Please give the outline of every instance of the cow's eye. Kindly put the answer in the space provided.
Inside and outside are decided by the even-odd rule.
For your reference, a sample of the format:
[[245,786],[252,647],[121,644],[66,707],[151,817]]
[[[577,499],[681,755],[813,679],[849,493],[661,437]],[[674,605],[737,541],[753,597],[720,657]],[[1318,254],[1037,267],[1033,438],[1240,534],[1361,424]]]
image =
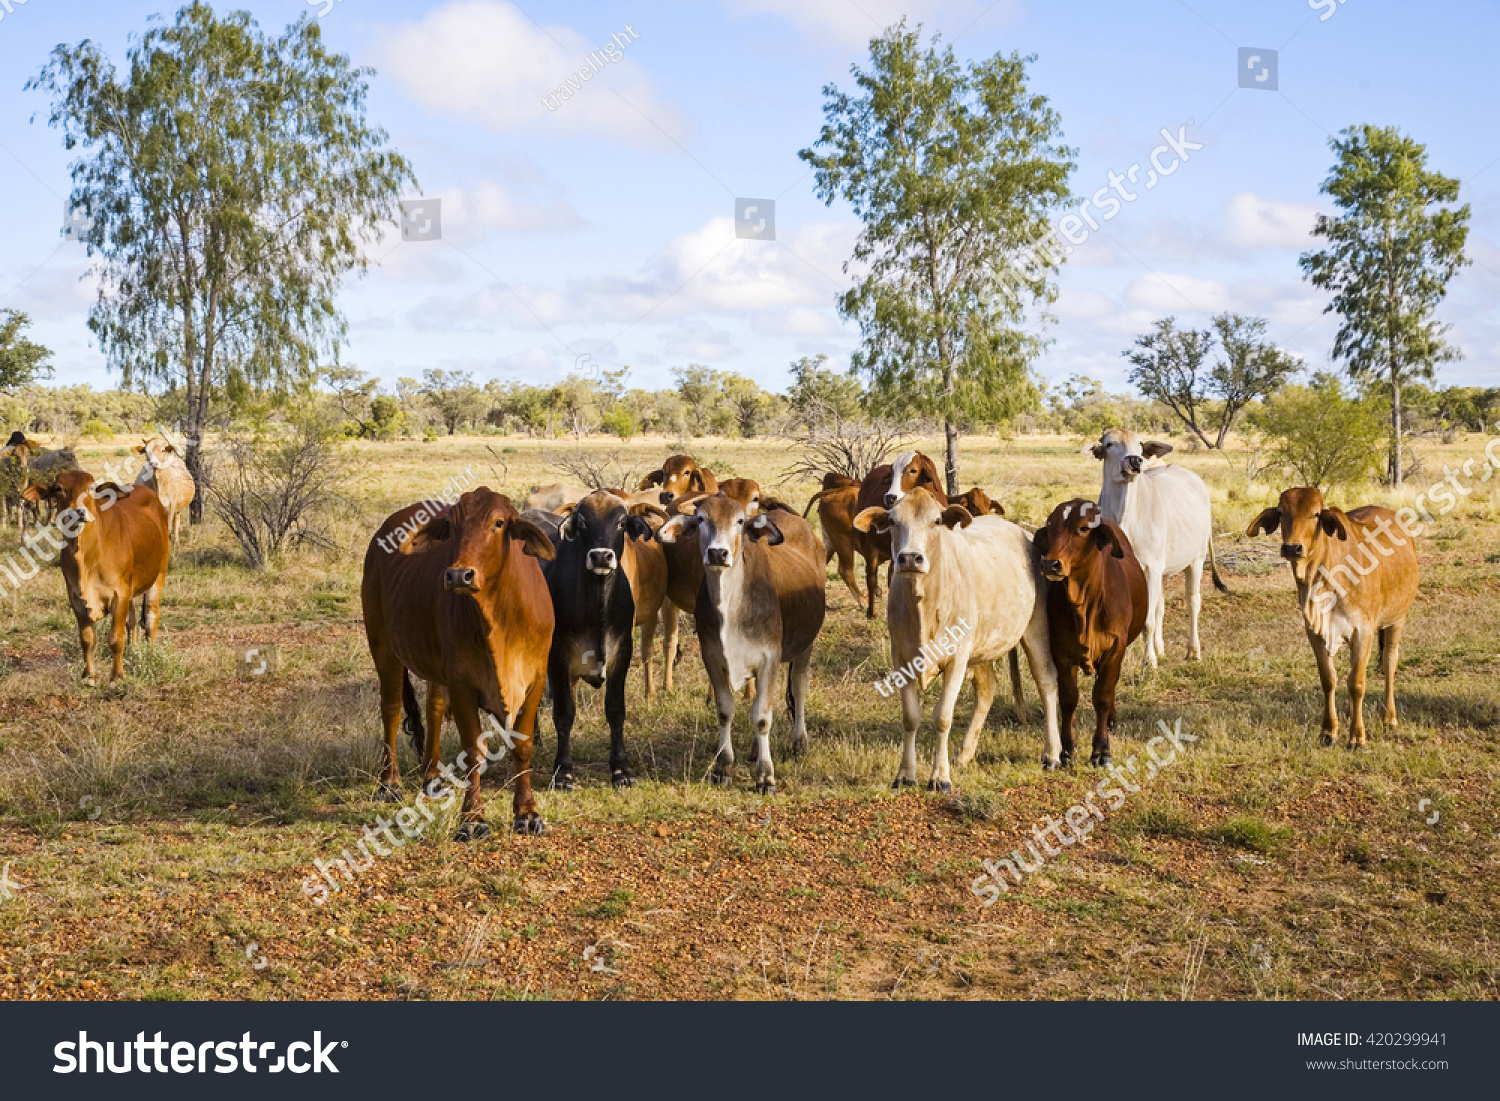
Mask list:
[[493,526],[495,530],[500,530],[504,524],[504,520],[496,520]]

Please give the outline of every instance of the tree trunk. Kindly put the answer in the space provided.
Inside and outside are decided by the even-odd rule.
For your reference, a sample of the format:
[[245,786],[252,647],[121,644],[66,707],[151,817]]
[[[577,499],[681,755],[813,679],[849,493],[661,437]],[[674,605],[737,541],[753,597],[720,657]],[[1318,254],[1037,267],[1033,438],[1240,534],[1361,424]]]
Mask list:
[[957,426],[951,418],[945,418],[946,467],[946,493],[950,498],[955,497],[959,494],[957,475],[958,463],[958,443],[959,435]]
[[1393,486],[1401,486],[1403,479],[1401,452],[1402,417],[1401,410],[1401,387],[1393,370],[1392,387],[1392,437],[1390,457],[1390,479]]

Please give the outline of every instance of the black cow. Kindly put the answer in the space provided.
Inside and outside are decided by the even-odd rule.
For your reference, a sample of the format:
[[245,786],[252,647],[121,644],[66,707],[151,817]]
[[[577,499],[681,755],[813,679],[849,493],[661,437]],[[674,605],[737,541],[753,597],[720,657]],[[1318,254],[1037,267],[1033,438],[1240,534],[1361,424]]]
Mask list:
[[574,685],[580,678],[593,687],[605,687],[605,713],[611,736],[610,763],[612,784],[617,787],[633,784],[624,744],[625,684],[633,654],[634,601],[621,563],[626,538],[652,539],[653,528],[622,499],[602,489],[589,494],[563,514],[527,510],[523,515],[539,525],[555,544],[556,558],[541,563],[553,604],[556,622],[548,663],[548,681],[557,740],[552,782],[558,790],[572,790],[574,782],[570,740],[575,717]]

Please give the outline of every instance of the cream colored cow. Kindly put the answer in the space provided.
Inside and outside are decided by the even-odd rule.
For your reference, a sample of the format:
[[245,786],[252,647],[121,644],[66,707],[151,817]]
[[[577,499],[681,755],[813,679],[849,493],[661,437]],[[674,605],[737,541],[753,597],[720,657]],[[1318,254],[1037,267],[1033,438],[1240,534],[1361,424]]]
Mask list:
[[174,544],[179,540],[181,516],[187,512],[196,495],[196,485],[182,458],[172,443],[163,436],[159,435],[146,440],[132,451],[145,458],[145,464],[135,479],[135,484],[149,487],[156,492],[166,512],[171,539]]

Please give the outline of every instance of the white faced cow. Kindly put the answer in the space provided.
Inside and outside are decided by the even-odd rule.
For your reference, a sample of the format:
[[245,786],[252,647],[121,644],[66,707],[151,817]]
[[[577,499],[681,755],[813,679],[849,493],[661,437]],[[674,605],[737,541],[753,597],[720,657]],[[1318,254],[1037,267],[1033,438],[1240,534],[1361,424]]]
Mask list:
[[1207,486],[1199,476],[1182,467],[1151,463],[1172,450],[1171,444],[1143,440],[1131,429],[1109,428],[1099,442],[1086,446],[1083,451],[1102,461],[1103,479],[1099,503],[1103,518],[1121,526],[1133,547],[1147,581],[1148,610],[1146,628],[1143,635],[1147,663],[1154,668],[1163,652],[1164,580],[1185,571],[1185,585],[1190,617],[1188,659],[1201,659],[1199,628],[1202,572],[1207,558],[1215,587],[1228,592],[1218,575],[1213,556],[1211,500]]
[[776,509],[751,515],[740,501],[720,493],[673,505],[683,510],[660,528],[656,538],[669,545],[696,532],[703,572],[694,611],[702,655],[715,697],[720,739],[713,774],[714,783],[728,784],[734,760],[731,736],[737,691],[754,677],[755,696],[751,711],[756,750],[753,762],[758,792],[774,794],[775,782],[769,739],[777,671],[782,662],[790,663],[788,701],[792,714],[794,755],[806,744],[805,706],[812,647],[824,620],[826,604],[823,548],[808,523],[792,512]]
[[955,703],[968,669],[975,675],[976,707],[957,763],[964,766],[974,758],[979,733],[997,690],[993,662],[1022,645],[1045,706],[1047,744],[1042,767],[1058,768],[1061,748],[1058,720],[1058,680],[1051,653],[1046,603],[1029,535],[1015,524],[994,515],[974,519],[960,505],[943,506],[928,492],[909,492],[892,509],[868,508],[854,519],[857,530],[889,533],[894,564],[887,601],[892,663],[901,694],[904,741],[902,759],[893,787],[914,786],[917,777],[916,740],[923,688],[941,672],[944,684],[932,718],[937,736],[929,790],[951,791],[948,740]]

